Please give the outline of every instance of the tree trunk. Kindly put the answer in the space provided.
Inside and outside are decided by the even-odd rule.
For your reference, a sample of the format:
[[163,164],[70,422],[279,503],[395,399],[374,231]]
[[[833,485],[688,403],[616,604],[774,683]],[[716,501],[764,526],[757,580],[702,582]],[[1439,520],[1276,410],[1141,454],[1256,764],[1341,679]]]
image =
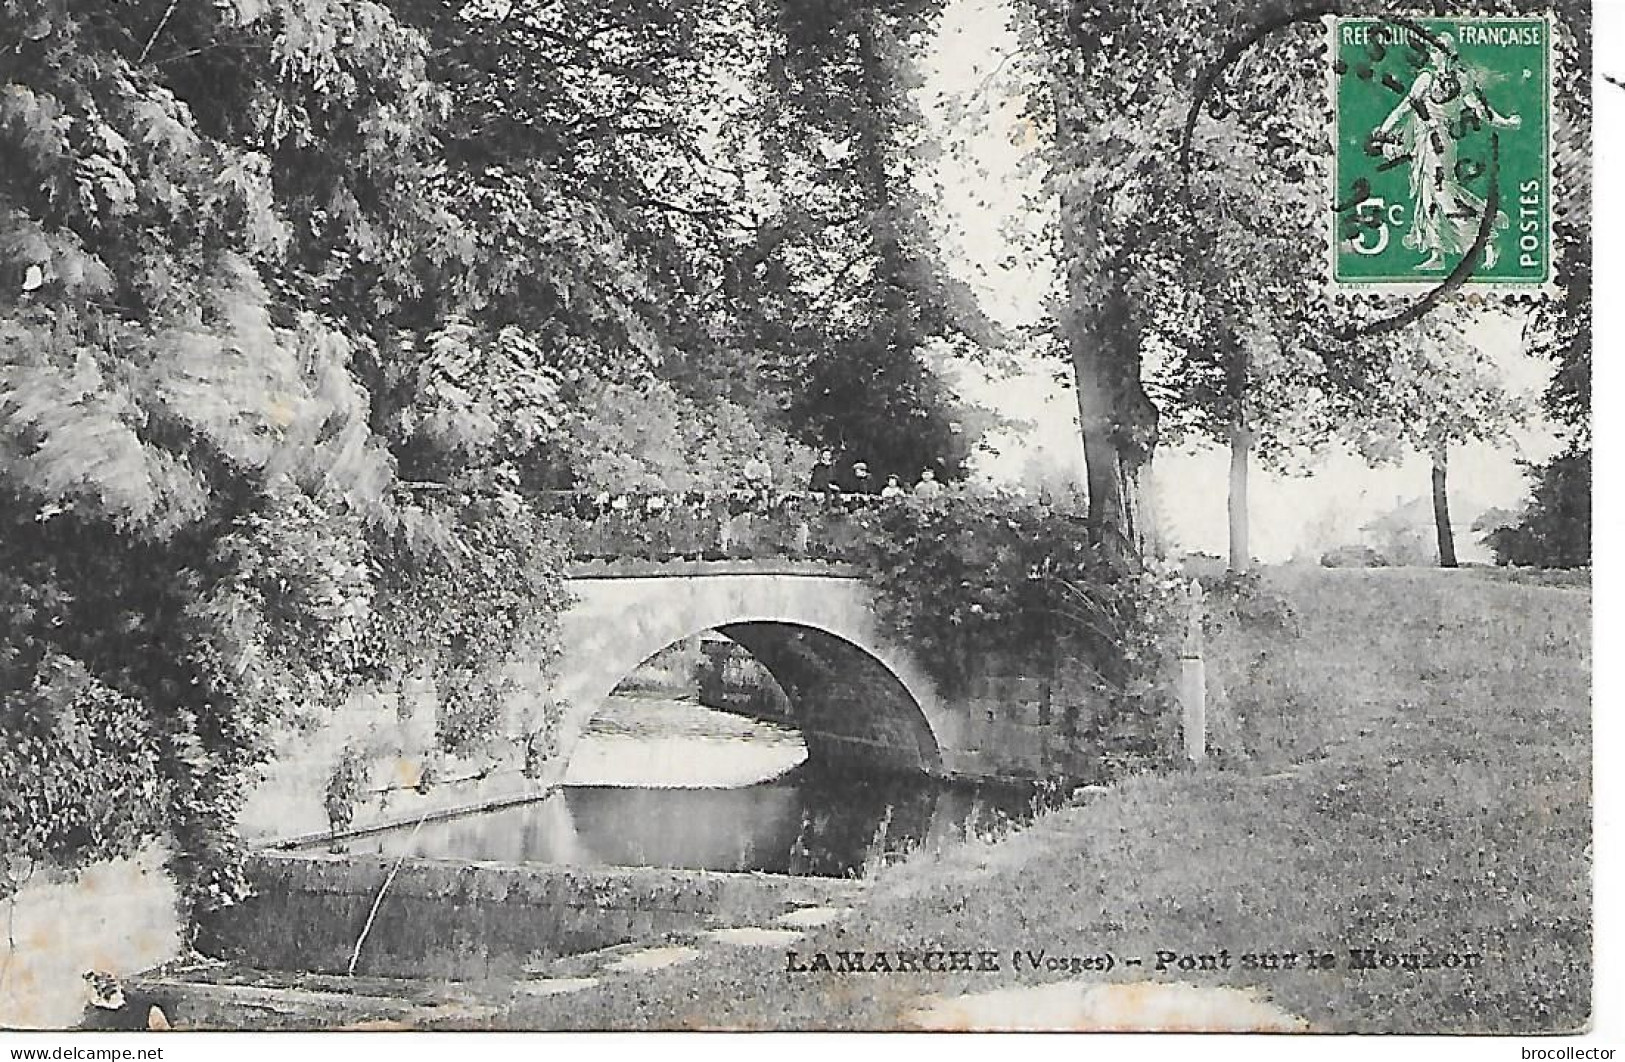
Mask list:
[[[1088,498],[1088,526],[1091,539],[1116,561],[1131,562],[1156,551],[1155,523],[1151,505],[1150,476],[1156,428],[1156,411],[1140,387],[1138,346],[1125,350],[1120,342],[1129,338],[1110,330],[1084,330],[1075,323],[1069,340],[1085,461]],[[1098,302],[1102,293],[1096,289],[1073,295]]]
[[1248,395],[1250,374],[1249,347],[1233,321],[1227,321],[1219,337],[1226,355],[1225,382],[1230,422],[1230,462],[1228,492],[1229,570],[1243,573],[1251,568],[1248,491],[1250,456],[1254,438],[1248,418]]
[[1439,561],[1440,567],[1453,568],[1458,566],[1449,511],[1447,488],[1447,460],[1448,444],[1442,443],[1436,447],[1432,456],[1432,493]]
[[[1158,412],[1141,385],[1140,338],[1133,305],[1126,287],[1126,252],[1111,255],[1101,243],[1101,208],[1092,190],[1073,184],[1060,194],[1061,251],[1067,266],[1067,305],[1063,328],[1073,372],[1086,470],[1089,538],[1113,561],[1130,566],[1158,550],[1151,500],[1151,466],[1156,443]],[[1057,146],[1063,157],[1079,149],[1064,117],[1057,126]],[[1069,86],[1064,64],[1056,82],[1059,115],[1069,114]]]
[[1242,425],[1232,425],[1230,436],[1230,459],[1228,500],[1229,570],[1239,572],[1248,571],[1252,565],[1250,546],[1248,494],[1250,455],[1253,438],[1250,430]]

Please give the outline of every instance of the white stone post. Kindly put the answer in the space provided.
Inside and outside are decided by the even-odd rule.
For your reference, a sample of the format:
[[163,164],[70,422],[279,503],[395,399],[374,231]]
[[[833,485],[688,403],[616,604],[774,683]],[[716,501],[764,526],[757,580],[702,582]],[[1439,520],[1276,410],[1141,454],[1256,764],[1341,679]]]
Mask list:
[[1181,654],[1181,676],[1179,693],[1182,710],[1182,724],[1185,757],[1192,763],[1202,763],[1206,757],[1205,668],[1202,657],[1203,639],[1202,623],[1203,613],[1203,595],[1199,583],[1193,578],[1187,589],[1188,618]]

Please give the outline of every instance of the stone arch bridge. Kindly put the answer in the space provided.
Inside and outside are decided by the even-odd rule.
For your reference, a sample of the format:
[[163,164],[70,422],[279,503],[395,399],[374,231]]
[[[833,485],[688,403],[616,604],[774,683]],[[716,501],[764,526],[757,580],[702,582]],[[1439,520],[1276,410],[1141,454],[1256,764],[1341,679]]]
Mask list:
[[966,705],[947,700],[906,647],[884,631],[876,615],[871,590],[854,571],[843,566],[786,562],[677,561],[577,567],[568,585],[576,602],[562,618],[563,656],[554,664],[551,697],[566,708],[560,734],[560,759],[566,759],[583,729],[613,690],[642,663],[669,646],[712,630],[742,646],[771,673],[789,698],[792,714],[812,757],[874,768],[952,775],[980,773],[966,739],[978,731]]
[[[415,705],[383,698],[359,699],[319,733],[289,733],[239,823],[248,839],[261,843],[309,842],[326,835],[329,823],[323,800],[335,763],[349,750],[362,750],[373,762],[350,829],[371,829],[536,797],[559,777],[586,726],[613,690],[641,664],[667,647],[704,632],[717,631],[745,648],[783,687],[811,760],[842,768],[923,773],[951,779],[1012,781],[1077,772],[1078,755],[1054,706],[1080,700],[1050,677],[1016,674],[992,660],[973,662],[971,682],[952,694],[939,688],[908,648],[886,630],[876,611],[873,592],[852,565],[801,559],[593,560],[573,566],[567,585],[576,601],[561,618],[563,654],[547,671],[520,663],[515,672],[523,691],[509,704],[504,725],[509,751],[497,766],[434,762],[433,785],[420,786],[435,728],[432,698],[420,697]],[[522,772],[525,737],[554,705],[563,705],[551,775],[533,779]]]

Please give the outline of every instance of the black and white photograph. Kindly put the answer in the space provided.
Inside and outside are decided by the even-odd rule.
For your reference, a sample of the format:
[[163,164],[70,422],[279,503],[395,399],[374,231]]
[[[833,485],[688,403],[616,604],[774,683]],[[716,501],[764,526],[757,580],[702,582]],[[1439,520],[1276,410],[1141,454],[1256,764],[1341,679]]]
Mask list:
[[[862,1032],[1065,1033],[1240,1034],[1272,1050],[1403,1050],[1411,1037],[1451,1036],[1493,1058],[1601,1058],[1620,1032],[1596,974],[1612,840],[1593,777],[1593,267],[1618,280],[1606,176],[1625,173],[1625,33],[1585,0],[0,0],[0,1041],[11,1058],[188,1058],[187,1051],[373,1050],[323,1033],[463,1033],[387,1039],[390,1052],[571,1050],[489,1032]],[[1189,1037],[1135,1037],[1155,1054]]]

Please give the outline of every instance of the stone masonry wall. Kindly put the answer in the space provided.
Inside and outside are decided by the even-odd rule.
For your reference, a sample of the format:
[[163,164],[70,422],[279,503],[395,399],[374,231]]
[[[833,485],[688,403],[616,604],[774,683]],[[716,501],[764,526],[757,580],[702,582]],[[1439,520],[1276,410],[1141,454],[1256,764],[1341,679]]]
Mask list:
[[[853,888],[847,881],[644,868],[572,867],[406,859],[388,886],[362,949],[356,973],[375,976],[471,979],[514,975],[553,957],[715,924],[734,925],[765,921],[795,905],[824,902]],[[223,912],[199,940],[204,951],[262,968],[344,973],[368,914],[396,860],[388,857],[299,852],[256,855],[249,869],[258,895],[240,907]]]
[[[351,830],[414,822],[420,817],[545,794],[546,784],[523,775],[523,738],[530,712],[545,694],[529,691],[509,705],[490,757],[458,759],[436,752],[435,727],[436,701],[431,683],[416,680],[405,685],[404,696],[376,691],[361,691],[313,730],[289,728],[276,737],[277,752],[249,793],[238,827],[250,844],[264,845],[325,834],[330,827],[325,801],[328,781],[346,748],[356,748],[366,755],[367,777],[350,826]],[[545,684],[516,665],[518,675],[531,691],[542,690]],[[432,783],[419,792],[416,788],[426,770],[432,770]]]

